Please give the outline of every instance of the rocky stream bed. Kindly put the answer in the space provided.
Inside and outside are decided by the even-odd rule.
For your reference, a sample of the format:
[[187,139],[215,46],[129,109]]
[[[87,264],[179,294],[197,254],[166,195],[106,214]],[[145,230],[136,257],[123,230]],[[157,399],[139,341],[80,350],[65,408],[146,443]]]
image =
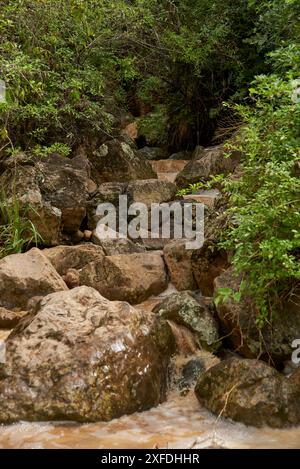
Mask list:
[[[219,288],[238,289],[239,283],[230,266],[230,254],[218,249],[216,243],[222,223],[226,197],[216,189],[178,198],[177,189],[201,179],[206,181],[213,174],[234,172],[238,166],[239,154],[225,159],[223,147],[197,149],[190,159],[149,160],[151,152],[139,152],[129,141],[111,140],[87,157],[81,154],[70,160],[55,155],[37,162],[21,155],[17,165],[8,159],[0,175],[1,184],[13,191],[12,180],[21,203],[32,206],[30,217],[43,237],[44,245],[21,254],[13,254],[0,260],[0,337],[5,356],[0,365],[0,448],[177,447],[187,448],[218,447],[300,447],[300,371],[291,362],[293,340],[300,335],[300,310],[297,301],[286,302],[284,315],[274,324],[258,330],[255,320],[255,306],[251,298],[244,298],[238,304],[229,299],[216,307],[213,300]],[[120,195],[126,195],[131,203],[144,203],[150,210],[151,204],[179,202],[183,205],[193,200],[206,205],[205,243],[200,249],[186,250],[185,240],[155,239],[101,239],[96,229],[100,219],[97,210],[99,203],[117,204]]]

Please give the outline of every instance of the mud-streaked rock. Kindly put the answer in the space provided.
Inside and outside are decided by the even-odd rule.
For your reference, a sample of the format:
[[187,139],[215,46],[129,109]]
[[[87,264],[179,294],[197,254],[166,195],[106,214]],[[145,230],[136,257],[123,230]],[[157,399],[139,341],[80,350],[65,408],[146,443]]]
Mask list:
[[82,422],[97,421],[106,421],[128,414],[149,409],[163,401],[166,395],[167,369],[170,357],[174,349],[174,341],[168,325],[158,319],[155,315],[136,310],[126,303],[108,301],[92,288],[80,287],[73,290],[51,294],[41,301],[35,315],[23,320],[6,341],[6,363],[0,367],[0,391],[1,397],[0,422],[7,423],[22,420],[32,421],[67,420]]

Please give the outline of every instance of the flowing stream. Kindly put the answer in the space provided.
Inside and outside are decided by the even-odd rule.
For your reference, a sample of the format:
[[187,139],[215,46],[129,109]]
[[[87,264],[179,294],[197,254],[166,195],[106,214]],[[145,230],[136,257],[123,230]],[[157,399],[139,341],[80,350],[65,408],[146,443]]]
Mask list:
[[[65,448],[85,449],[94,448],[102,449],[109,448],[180,448],[209,448],[213,447],[232,448],[288,448],[295,449],[300,448],[300,427],[291,429],[281,430],[266,428],[259,429],[242,425],[218,418],[201,407],[192,391],[183,397],[178,391],[172,390],[169,394],[167,401],[157,407],[145,412],[122,417],[107,423],[80,424],[67,422],[50,423],[46,422],[32,423],[25,422],[9,425],[0,425],[0,448],[30,449]],[[189,354],[195,353],[190,336],[178,327],[173,325],[173,331],[182,351]],[[150,310],[164,297],[176,290],[171,286],[158,298],[151,299],[140,306]],[[0,331],[0,340],[4,340],[8,336],[10,331]],[[175,364],[180,366],[180,357],[177,357]]]
[[107,423],[86,424],[58,423],[21,423],[5,426],[0,426],[0,448],[21,448],[25,449],[62,448],[96,448],[100,449],[111,448],[203,448],[212,447],[235,448],[300,448],[300,428],[284,430],[277,430],[266,428],[258,429],[218,419],[200,407],[192,392],[185,397],[181,397],[176,393],[171,393],[167,402],[149,411],[120,418]]

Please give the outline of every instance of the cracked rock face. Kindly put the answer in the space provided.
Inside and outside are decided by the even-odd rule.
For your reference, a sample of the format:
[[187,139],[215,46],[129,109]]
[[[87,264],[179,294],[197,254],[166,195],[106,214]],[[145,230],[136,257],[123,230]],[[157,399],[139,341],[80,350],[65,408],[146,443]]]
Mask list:
[[142,411],[158,404],[165,398],[167,369],[170,357],[174,349],[174,341],[168,325],[160,320],[152,314],[136,310],[127,303],[111,302],[90,287],[79,287],[72,290],[51,294],[40,301],[36,313],[24,318],[6,341],[6,363],[0,367],[0,392],[1,396],[0,421],[6,423],[21,420],[33,421],[58,420],[70,420],[82,422],[108,420],[138,411]]

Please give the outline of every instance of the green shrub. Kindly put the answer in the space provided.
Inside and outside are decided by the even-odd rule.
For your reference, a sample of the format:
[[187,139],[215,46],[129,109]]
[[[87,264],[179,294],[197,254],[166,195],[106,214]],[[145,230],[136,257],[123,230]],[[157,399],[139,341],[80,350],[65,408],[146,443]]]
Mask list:
[[248,78],[253,78],[256,61],[260,64],[254,47],[242,42],[251,33],[255,18],[254,11],[244,0],[233,1],[185,0],[139,0],[135,1],[111,0],[8,0],[0,2],[0,76],[7,84],[7,103],[0,108],[0,148],[14,147],[29,150],[37,146],[49,146],[56,143],[64,144],[73,149],[86,140],[101,136],[107,138],[117,131],[120,108],[131,110],[126,96],[134,91],[143,100],[152,106],[152,114],[142,123],[150,137],[160,143],[166,141],[175,148],[198,143],[202,140],[209,141],[215,128],[218,116],[222,113],[222,102],[235,93],[246,94]]
[[225,175],[222,173],[219,174],[214,176],[211,176],[209,180],[205,182],[201,182],[201,181],[197,183],[191,184],[186,188],[181,189],[177,192],[177,196],[183,196],[189,194],[196,194],[201,190],[209,190],[215,188],[221,188],[225,185],[226,179]]
[[251,295],[255,297],[259,311],[258,324],[264,325],[287,297],[290,290],[300,282],[300,177],[298,165],[300,158],[300,104],[292,101],[293,88],[291,79],[272,75],[258,77],[251,89],[251,95],[255,103],[255,107],[238,106],[238,109],[246,123],[238,148],[245,154],[242,167],[243,175],[240,180],[228,183],[225,188],[231,195],[231,207],[228,212],[232,223],[230,231],[227,233],[221,246],[234,251],[233,263],[237,271],[244,273]]
[[139,133],[145,137],[148,143],[152,146],[162,146],[167,144],[168,138],[168,117],[166,109],[162,106],[157,106],[154,111],[143,117],[139,118],[138,123]]
[[73,148],[87,138],[111,132],[114,121],[112,99],[121,79],[127,79],[133,75],[133,66],[127,57],[118,57],[111,45],[113,40],[122,2],[117,2],[118,8],[113,18],[114,5],[107,1],[79,0],[66,1],[50,0],[22,0],[18,1],[1,2],[0,19],[0,76],[7,84],[7,102],[0,107],[0,118],[2,143],[0,148],[6,145],[27,150],[38,146],[49,146],[56,143],[67,145]]
[[21,208],[18,198],[14,195],[8,199],[3,192],[0,201],[0,258],[16,253],[20,253],[33,244],[37,246],[42,240],[34,225],[27,217],[28,212],[31,210],[29,206],[27,209]]

